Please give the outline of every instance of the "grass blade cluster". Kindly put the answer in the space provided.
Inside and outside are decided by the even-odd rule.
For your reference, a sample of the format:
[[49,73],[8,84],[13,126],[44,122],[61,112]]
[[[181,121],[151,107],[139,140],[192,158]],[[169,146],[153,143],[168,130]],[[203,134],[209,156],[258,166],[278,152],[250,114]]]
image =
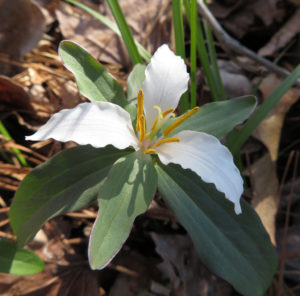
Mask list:
[[[185,60],[186,58],[185,46],[184,35],[183,16],[182,9],[182,5],[181,0],[174,0],[172,2],[173,24],[174,29],[175,45],[176,54],[180,56]],[[180,103],[180,108],[182,114],[190,108],[188,93],[184,93],[181,98]]]

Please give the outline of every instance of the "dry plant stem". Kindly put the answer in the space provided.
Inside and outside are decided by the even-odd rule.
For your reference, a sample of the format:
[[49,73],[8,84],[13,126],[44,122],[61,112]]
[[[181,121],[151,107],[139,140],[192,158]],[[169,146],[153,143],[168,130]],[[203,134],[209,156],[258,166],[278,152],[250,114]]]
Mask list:
[[[216,37],[219,41],[221,45],[226,52],[231,55],[234,53],[246,56],[249,58],[262,65],[269,70],[283,77],[287,77],[290,73],[290,72],[280,67],[266,59],[258,55],[254,52],[241,44],[235,39],[233,38],[224,30],[216,19],[209,10],[203,0],[197,0],[198,6],[198,10],[200,14],[203,18],[207,20],[213,31]],[[296,82],[297,86],[300,86],[300,82]]]
[[6,232],[0,231],[0,239],[6,239],[14,241],[16,241],[16,236]]
[[120,265],[113,265],[112,263],[108,265],[110,268],[125,274],[133,277],[139,277],[140,275],[135,271]]
[[9,211],[10,209],[10,207],[6,207],[4,208],[0,208],[0,213],[5,213]]
[[0,221],[0,227],[2,227],[7,224],[9,223],[9,219],[4,219],[6,220]]
[[[290,193],[288,196],[288,201],[285,220],[284,230],[282,244],[282,254],[280,260],[279,272],[279,276],[278,291],[277,296],[281,296],[284,295],[283,292],[284,271],[284,267],[286,258],[286,244],[288,232],[288,227],[290,219],[290,215],[292,199],[292,194],[293,194],[297,171],[299,160],[299,151],[296,152],[296,153],[293,171],[292,184],[291,188]],[[293,155],[293,153],[291,153],[292,155],[288,161],[290,161]]]

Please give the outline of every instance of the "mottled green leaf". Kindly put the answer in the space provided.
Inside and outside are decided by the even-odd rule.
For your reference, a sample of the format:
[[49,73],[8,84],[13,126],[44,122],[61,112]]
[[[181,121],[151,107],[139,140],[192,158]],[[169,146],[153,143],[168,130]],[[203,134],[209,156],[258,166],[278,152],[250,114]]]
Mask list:
[[124,108],[133,116],[135,115],[135,107],[127,101],[127,100],[121,85],[115,80],[111,74],[107,72],[103,66],[83,48],[77,44],[69,41],[61,41],[59,48],[59,54],[63,61],[65,67],[73,73],[76,79],[77,84],[81,93],[91,101],[105,101],[114,103]]
[[96,149],[88,145],[86,146],[79,146],[62,151],[48,161],[32,170],[21,183],[16,193],[9,213],[11,226],[18,238],[18,242],[21,247],[32,239],[36,233],[47,220],[60,214],[77,210],[87,205],[96,199],[101,183],[107,175],[114,162],[121,157],[129,153],[132,150],[127,150],[121,151],[111,146]]
[[118,252],[129,235],[132,225],[136,217],[146,211],[155,193],[157,185],[157,175],[150,157],[138,152],[136,152],[118,160],[111,170],[105,183],[101,188],[98,199],[99,201],[99,211],[98,216],[94,224],[90,239],[89,248],[89,258],[90,264],[93,269],[100,269],[105,267]]
[[216,190],[214,185],[205,183],[192,171],[183,169],[177,165],[173,165],[165,166],[161,164],[156,166],[158,173],[158,188],[167,204],[190,235],[201,259],[206,266],[212,271],[232,284],[235,289],[244,295],[253,296],[263,295],[270,284],[272,278],[276,270],[277,262],[277,258],[275,250],[270,241],[270,239],[256,213],[246,202],[242,201],[242,215],[236,215],[233,209],[233,204],[224,197],[224,195]]
[[172,134],[176,133],[183,130],[191,130],[208,133],[217,137],[220,138],[227,134],[231,130],[238,124],[242,123],[250,115],[254,108],[256,104],[256,98],[253,96],[245,96],[238,98],[232,99],[225,101],[206,104],[201,107],[198,112],[189,118],[184,122],[176,128]]

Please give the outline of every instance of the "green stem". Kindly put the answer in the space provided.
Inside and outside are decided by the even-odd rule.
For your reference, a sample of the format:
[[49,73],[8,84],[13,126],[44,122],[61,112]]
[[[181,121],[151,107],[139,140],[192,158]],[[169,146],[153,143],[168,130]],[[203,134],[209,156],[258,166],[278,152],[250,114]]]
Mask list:
[[[181,0],[173,0],[172,3],[173,22],[174,26],[174,34],[175,40],[176,54],[180,56],[185,60],[186,56],[185,52],[184,31],[183,20],[182,9],[182,5]],[[189,109],[189,98],[187,93],[184,93],[180,101],[180,107],[181,113],[183,113]]]
[[[218,101],[219,99],[218,91],[212,71],[210,63],[210,59],[208,53],[205,43],[203,31],[199,21],[197,23],[197,49],[201,64],[208,85],[210,89],[211,94],[214,101]],[[188,22],[191,28],[191,5],[190,0],[183,0],[185,10]]]
[[206,20],[203,20],[204,29],[206,37],[207,42],[207,46],[210,58],[210,62],[214,79],[214,84],[216,88],[218,95],[218,100],[225,100],[227,97],[221,77],[217,60],[217,57],[212,32]]
[[190,62],[191,66],[190,67],[191,85],[190,89],[191,95],[191,105],[190,107],[192,108],[196,106],[196,92],[197,88],[196,81],[197,59],[197,55],[196,57],[197,51],[197,0],[192,0],[191,5],[191,21],[190,25],[191,31],[191,36],[190,57]]

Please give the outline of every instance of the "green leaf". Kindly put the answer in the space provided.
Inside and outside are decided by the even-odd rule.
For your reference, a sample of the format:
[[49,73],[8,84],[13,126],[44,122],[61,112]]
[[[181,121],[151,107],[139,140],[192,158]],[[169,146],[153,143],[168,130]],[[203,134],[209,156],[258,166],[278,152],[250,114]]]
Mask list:
[[98,197],[99,203],[99,211],[98,216],[94,224],[89,243],[89,258],[90,264],[93,269],[100,269],[105,267],[118,252],[129,235],[132,225],[136,217],[146,211],[155,193],[157,185],[157,175],[150,157],[142,154],[140,152],[136,152],[118,160],[111,170],[106,181],[101,189]]
[[176,128],[172,134],[176,133],[183,130],[191,130],[203,132],[213,135],[219,138],[227,134],[233,127],[242,122],[250,115],[254,108],[256,104],[256,98],[253,96],[245,96],[225,101],[206,104],[202,108],[201,106],[199,111]]
[[91,101],[105,101],[114,103],[121,106],[128,111],[133,109],[133,107],[127,100],[121,85],[113,78],[111,74],[107,72],[105,68],[101,65],[83,48],[75,43],[68,41],[61,41],[59,48],[59,54],[63,61],[65,67],[73,73],[76,79],[77,84],[81,93]]
[[232,284],[234,288],[242,294],[252,296],[263,295],[270,283],[277,266],[277,258],[275,250],[271,243],[268,235],[255,211],[245,201],[241,201],[243,213],[240,215],[236,215],[233,209],[233,204],[224,197],[224,195],[216,190],[214,185],[205,183],[192,171],[183,169],[177,165],[173,165],[165,166],[161,164],[156,166],[158,174],[158,188],[167,204],[190,235],[201,259],[206,266],[212,271]]
[[130,101],[134,100],[137,96],[139,90],[140,90],[145,79],[145,72],[146,66],[141,64],[136,64],[128,77],[127,84],[127,97],[128,101]]
[[18,248],[16,244],[6,241],[0,240],[0,272],[13,274],[16,275],[29,275],[37,273],[44,269],[44,262],[33,252],[29,250]]
[[31,171],[22,182],[17,191],[13,200],[9,214],[10,222],[14,232],[18,238],[18,243],[21,247],[31,240],[44,223],[51,218],[60,214],[77,210],[87,205],[96,199],[101,183],[104,179],[115,161],[121,157],[131,152],[131,150],[125,150],[121,151],[111,146],[96,149],[88,145],[86,146],[79,146],[62,151],[46,162]]

